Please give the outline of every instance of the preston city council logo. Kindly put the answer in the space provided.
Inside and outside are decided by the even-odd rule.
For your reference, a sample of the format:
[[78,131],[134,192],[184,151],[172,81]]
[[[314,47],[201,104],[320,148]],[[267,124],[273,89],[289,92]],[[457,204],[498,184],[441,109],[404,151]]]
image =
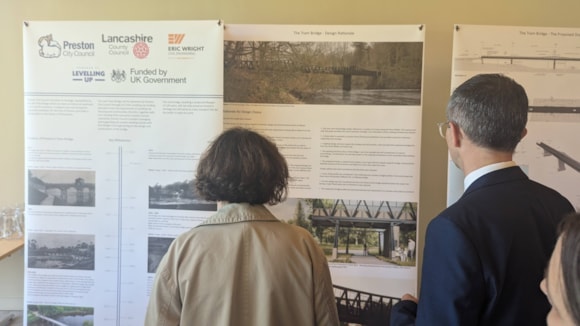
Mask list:
[[59,43],[53,39],[52,34],[47,35],[43,36],[38,39],[38,45],[40,46],[39,55],[44,58],[55,58],[60,57],[61,53],[61,47]]

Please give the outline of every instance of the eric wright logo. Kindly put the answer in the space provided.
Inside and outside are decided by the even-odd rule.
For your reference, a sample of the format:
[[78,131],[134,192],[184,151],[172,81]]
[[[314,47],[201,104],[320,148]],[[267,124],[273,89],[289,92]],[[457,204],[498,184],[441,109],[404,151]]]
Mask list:
[[185,36],[185,34],[168,34],[168,43],[171,44],[181,44]]
[[57,41],[53,40],[52,34],[51,34],[40,37],[38,40],[38,45],[40,46],[39,55],[44,58],[56,58],[60,57],[61,53],[61,45]]

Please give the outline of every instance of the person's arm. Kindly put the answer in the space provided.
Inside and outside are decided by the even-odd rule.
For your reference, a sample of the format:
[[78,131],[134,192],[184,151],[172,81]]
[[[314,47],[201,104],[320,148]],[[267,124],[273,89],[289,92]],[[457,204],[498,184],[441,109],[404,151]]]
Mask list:
[[168,262],[169,250],[159,264],[150,296],[145,318],[144,326],[176,326],[180,325],[181,311],[181,300],[179,294],[178,284],[171,275],[172,274],[168,267]]
[[390,325],[397,326],[410,326],[415,325],[415,323],[417,312],[417,299],[415,298],[414,300],[407,297],[410,294],[405,294],[398,303],[394,305],[391,311],[390,321]]
[[314,310],[316,317],[316,325],[338,326],[340,323],[338,316],[336,301],[331,277],[327,261],[325,256],[320,247],[316,244],[314,244],[316,252],[313,256],[314,290]]
[[477,325],[479,320],[485,296],[485,286],[478,254],[469,238],[457,225],[447,219],[439,217],[435,219],[429,224],[426,236],[422,272],[421,290],[418,305],[409,300],[403,300],[392,308],[391,325],[395,326],[400,325]]

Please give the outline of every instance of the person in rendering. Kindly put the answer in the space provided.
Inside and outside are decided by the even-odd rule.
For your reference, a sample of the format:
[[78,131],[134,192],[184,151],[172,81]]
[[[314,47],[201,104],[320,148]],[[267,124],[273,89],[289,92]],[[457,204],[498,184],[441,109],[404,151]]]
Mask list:
[[408,241],[408,247],[407,245],[408,251],[408,256],[411,260],[415,260],[415,241],[411,238],[409,238]]
[[391,325],[511,325],[545,325],[545,317],[550,308],[549,302],[541,292],[538,286],[557,238],[557,226],[564,215],[575,210],[570,202],[556,191],[531,180],[513,160],[513,154],[517,145],[526,134],[528,99],[524,88],[511,78],[500,74],[481,74],[470,78],[454,90],[447,107],[447,122],[439,125],[448,128],[439,131],[446,139],[450,158],[464,174],[464,192],[460,199],[443,211],[429,223],[426,231],[419,300],[407,293],[392,309]]
[[243,128],[233,128],[225,131],[215,139],[200,159],[196,174],[196,188],[201,198],[218,202],[218,211],[198,226],[182,234],[175,239],[162,259],[157,270],[146,314],[145,325],[155,326],[174,325],[339,325],[336,302],[327,260],[319,245],[306,229],[279,221],[264,205],[279,203],[286,199],[289,175],[286,161],[273,142],[251,130]]
[[580,325],[580,213],[568,215],[560,226],[561,233],[551,257],[544,279],[541,283],[540,287],[552,304],[552,308],[547,316],[547,326],[571,326]]

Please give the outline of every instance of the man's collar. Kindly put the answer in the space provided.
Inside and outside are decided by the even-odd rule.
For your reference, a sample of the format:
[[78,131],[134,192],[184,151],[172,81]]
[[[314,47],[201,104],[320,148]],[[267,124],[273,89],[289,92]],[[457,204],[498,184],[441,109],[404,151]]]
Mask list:
[[464,179],[464,190],[468,188],[474,181],[478,179],[484,175],[494,171],[510,167],[517,166],[517,164],[513,161],[508,161],[504,162],[501,162],[488,165],[475,170],[468,174]]

